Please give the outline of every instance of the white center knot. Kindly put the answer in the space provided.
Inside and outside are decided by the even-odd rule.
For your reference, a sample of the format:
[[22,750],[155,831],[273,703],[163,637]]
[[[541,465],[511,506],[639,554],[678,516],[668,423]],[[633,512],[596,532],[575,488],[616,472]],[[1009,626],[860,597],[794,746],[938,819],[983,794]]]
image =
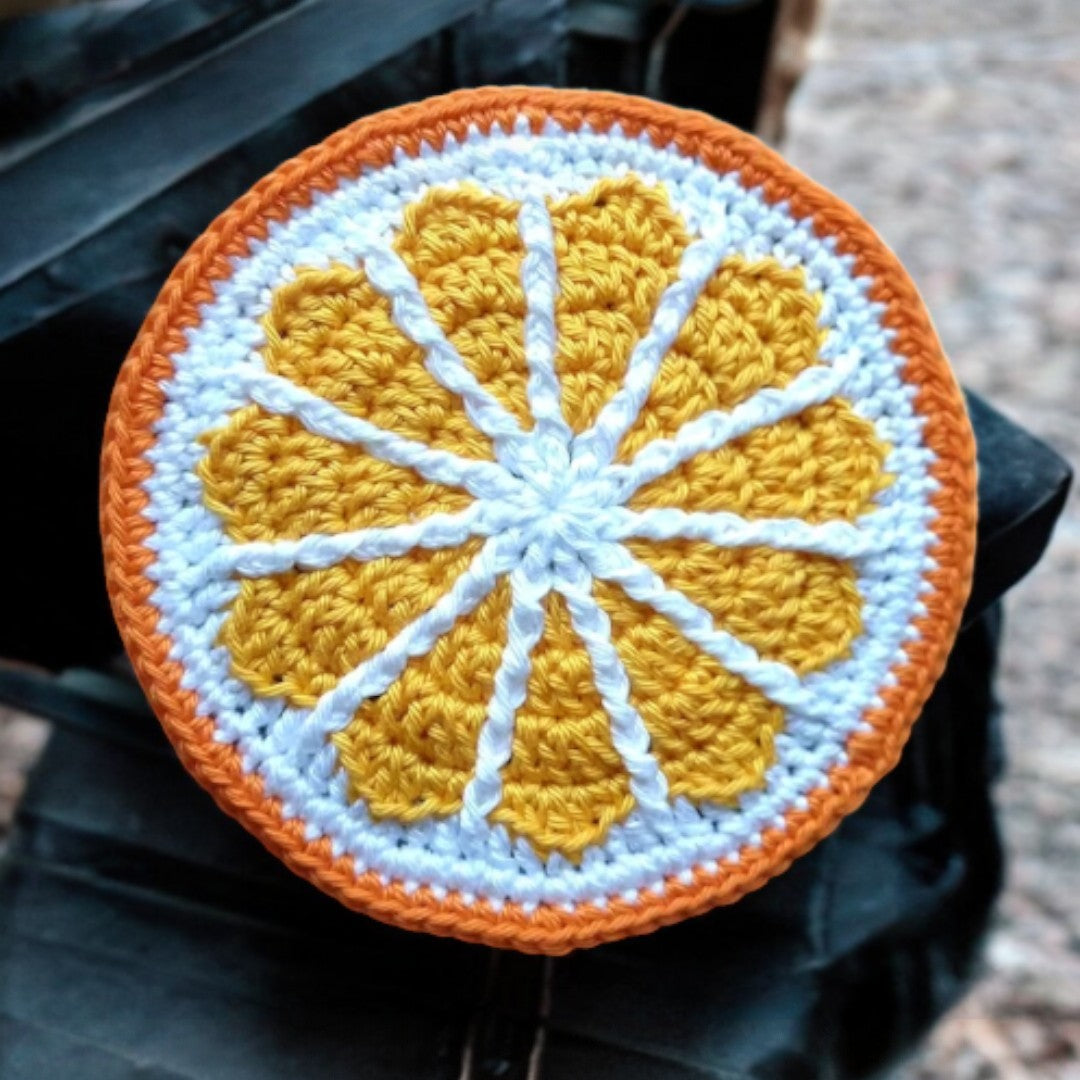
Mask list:
[[622,488],[605,469],[574,469],[567,440],[535,434],[514,444],[511,452],[500,455],[503,467],[511,480],[506,490],[485,500],[480,510],[480,532],[503,540],[502,548],[509,560],[521,566],[534,586],[543,590],[555,588],[570,569],[588,561],[589,554],[610,541],[611,519],[622,494]]

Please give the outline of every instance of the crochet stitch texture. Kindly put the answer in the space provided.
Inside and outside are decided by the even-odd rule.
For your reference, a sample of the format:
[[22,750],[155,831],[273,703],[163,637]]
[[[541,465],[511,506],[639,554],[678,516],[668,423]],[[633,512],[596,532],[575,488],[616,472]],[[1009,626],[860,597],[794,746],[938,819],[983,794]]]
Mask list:
[[948,652],[969,582],[974,520],[973,444],[958,394],[916,294],[889,253],[855,215],[748,137],[707,118],[612,95],[493,89],[465,92],[363,121],[277,171],[218,221],[180,265],[152,312],[117,385],[105,447],[102,520],[113,605],[143,682],[189,769],[291,866],[347,903],[398,924],[545,953],[624,936],[731,900],[766,880],[832,828],[892,763]]

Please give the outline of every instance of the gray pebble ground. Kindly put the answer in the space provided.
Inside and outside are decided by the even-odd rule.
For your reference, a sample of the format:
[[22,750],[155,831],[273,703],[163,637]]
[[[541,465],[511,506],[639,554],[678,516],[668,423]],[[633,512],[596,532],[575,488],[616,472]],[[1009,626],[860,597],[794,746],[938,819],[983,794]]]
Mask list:
[[[1080,463],[1080,2],[1061,0],[831,0],[816,38],[810,70],[791,108],[785,153],[796,165],[855,205],[898,253],[922,291],[960,379],[1076,463]],[[936,1032],[930,1046],[903,1075],[912,1078],[1072,1080],[1080,1074],[1080,503],[1073,497],[1043,564],[1010,595],[1001,684],[1011,767],[998,792],[1010,858],[1008,888],[988,951],[985,977]]]

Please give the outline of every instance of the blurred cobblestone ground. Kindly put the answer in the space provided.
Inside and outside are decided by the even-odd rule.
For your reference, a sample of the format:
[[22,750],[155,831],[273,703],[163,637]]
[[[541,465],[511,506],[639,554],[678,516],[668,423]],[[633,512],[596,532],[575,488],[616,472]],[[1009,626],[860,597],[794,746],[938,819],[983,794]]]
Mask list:
[[[922,290],[962,381],[1080,463],[1080,3],[1069,0],[831,0],[815,45],[815,60],[792,109],[787,154],[797,165],[856,205],[894,247]],[[987,955],[986,976],[937,1030],[927,1049],[904,1071],[905,1080],[1080,1080],[1080,687],[1076,658],[1080,649],[1080,506],[1074,497],[1042,567],[1011,594],[1002,680],[1011,768],[998,793],[1010,854],[1009,884]],[[0,841],[27,767],[45,736],[41,722],[0,711]]]
[[[895,249],[920,286],[961,380],[1078,464],[1080,453],[1080,7],[1076,0],[831,0],[816,40],[813,63],[792,108],[786,154],[801,168],[858,207]],[[1042,566],[1010,596],[1000,691],[1005,701],[1009,771],[998,792],[1010,858],[1008,887],[987,956],[985,978],[938,1029],[928,1048],[903,1074],[910,1080],[942,1077],[959,1080],[1080,1078],[1080,677],[1080,506],[1074,497]]]
[[3,851],[9,826],[14,814],[15,806],[25,786],[27,772],[42,750],[48,733],[48,725],[40,719],[0,707],[0,852]]

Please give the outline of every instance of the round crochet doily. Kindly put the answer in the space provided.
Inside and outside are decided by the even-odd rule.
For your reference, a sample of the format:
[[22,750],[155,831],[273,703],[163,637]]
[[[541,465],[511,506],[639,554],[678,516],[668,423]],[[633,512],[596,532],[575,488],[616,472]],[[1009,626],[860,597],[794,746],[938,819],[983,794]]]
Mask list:
[[274,171],[214,222],[177,267],[149,314],[116,385],[104,447],[102,525],[114,613],[145,690],[185,764],[220,803],[296,871],[348,905],[400,926],[553,954],[636,933],[727,903],[765,882],[828,833],[892,765],[949,652],[969,586],[975,525],[974,445],[961,397],[917,293],[895,258],[852,210],[747,135],[704,116],[613,94],[491,88],[460,93],[364,119]]

